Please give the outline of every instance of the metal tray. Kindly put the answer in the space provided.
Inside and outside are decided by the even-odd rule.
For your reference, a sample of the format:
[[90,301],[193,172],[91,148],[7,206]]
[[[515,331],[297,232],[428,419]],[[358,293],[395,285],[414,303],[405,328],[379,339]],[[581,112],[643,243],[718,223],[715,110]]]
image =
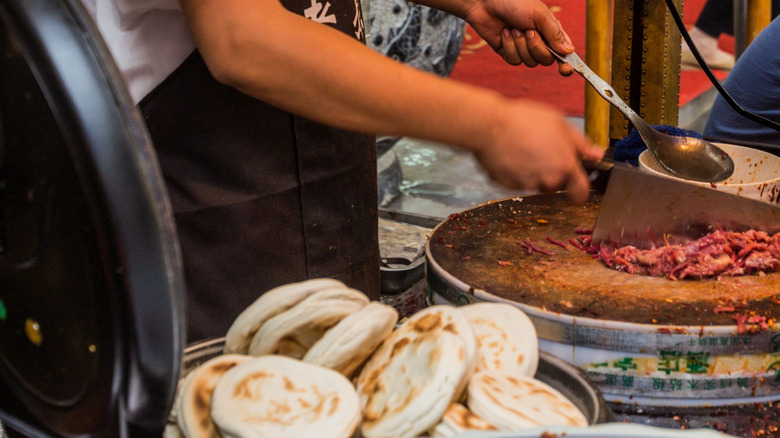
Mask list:
[[[599,390],[589,383],[583,374],[574,367],[559,359],[544,352],[540,352],[540,358],[536,378],[551,386],[568,398],[583,412],[591,425],[614,421],[614,415],[607,405]],[[184,378],[187,374],[201,364],[221,354],[224,346],[224,337],[194,344],[184,350],[183,365],[180,378]]]

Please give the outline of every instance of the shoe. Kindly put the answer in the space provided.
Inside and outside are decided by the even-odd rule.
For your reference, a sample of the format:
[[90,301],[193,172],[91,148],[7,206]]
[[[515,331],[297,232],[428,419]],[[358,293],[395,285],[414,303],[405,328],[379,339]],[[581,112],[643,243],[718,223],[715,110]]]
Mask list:
[[[722,50],[718,46],[718,39],[694,27],[689,32],[693,42],[706,63],[712,69],[729,71],[734,67],[735,57],[731,54]],[[693,70],[701,68],[691,50],[683,39],[681,54],[681,66],[683,70]]]

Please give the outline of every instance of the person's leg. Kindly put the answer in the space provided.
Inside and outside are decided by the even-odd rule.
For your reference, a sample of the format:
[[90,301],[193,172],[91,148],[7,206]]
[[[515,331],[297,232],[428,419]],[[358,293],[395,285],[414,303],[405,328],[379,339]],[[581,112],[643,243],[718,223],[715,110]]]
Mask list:
[[[709,67],[714,69],[729,70],[733,67],[735,56],[718,48],[718,38],[722,33],[733,34],[733,0],[707,0],[694,26],[689,31],[692,41]],[[700,67],[687,44],[683,41],[681,57],[681,64],[684,69],[693,69]]]
[[695,27],[710,36],[717,39],[721,33],[725,33],[731,35],[733,34],[733,18],[734,14],[733,5],[733,0],[707,0],[695,23]]

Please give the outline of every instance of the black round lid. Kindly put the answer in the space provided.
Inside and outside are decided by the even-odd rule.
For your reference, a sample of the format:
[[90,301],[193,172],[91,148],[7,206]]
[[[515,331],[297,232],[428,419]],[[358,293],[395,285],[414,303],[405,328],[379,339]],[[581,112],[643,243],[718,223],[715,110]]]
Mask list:
[[171,212],[161,176],[146,129],[101,38],[78,0],[4,0],[0,6],[0,420],[8,428],[27,435],[80,436],[119,436],[162,433],[174,396],[184,343],[184,287],[179,250]]

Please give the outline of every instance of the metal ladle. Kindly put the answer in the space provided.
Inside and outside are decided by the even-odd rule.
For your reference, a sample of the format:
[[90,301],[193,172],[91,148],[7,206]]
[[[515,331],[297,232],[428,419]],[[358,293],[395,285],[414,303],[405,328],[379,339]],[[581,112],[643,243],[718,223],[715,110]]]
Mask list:
[[718,182],[727,179],[734,172],[734,163],[730,156],[724,151],[708,141],[698,138],[686,136],[682,137],[667,135],[655,129],[645,121],[622,100],[611,86],[592,71],[576,53],[565,55],[559,54],[545,42],[547,47],[556,59],[571,65],[574,70],[588,81],[601,96],[625,115],[635,127],[640,136],[655,159],[666,171],[681,178],[706,182]]

